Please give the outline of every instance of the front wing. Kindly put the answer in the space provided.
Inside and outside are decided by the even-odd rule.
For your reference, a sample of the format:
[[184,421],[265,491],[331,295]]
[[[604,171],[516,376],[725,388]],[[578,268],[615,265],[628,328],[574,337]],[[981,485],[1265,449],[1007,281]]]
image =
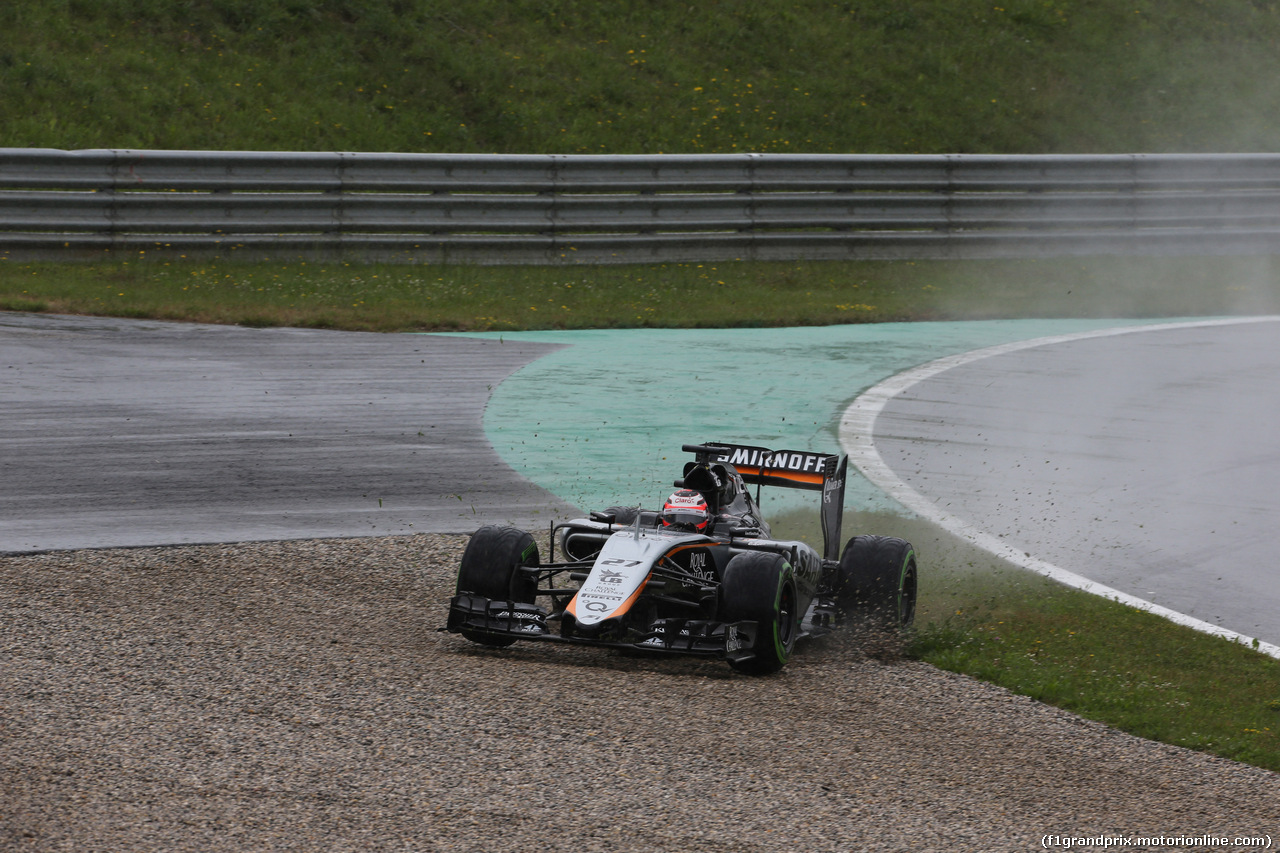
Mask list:
[[732,661],[744,661],[755,657],[755,645],[759,632],[756,621],[744,621],[729,623],[712,620],[684,619],[660,619],[653,622],[643,638],[633,641],[616,641],[581,635],[564,636],[553,631],[547,624],[548,615],[544,609],[534,604],[496,600],[469,594],[458,594],[451,599],[446,630],[455,633],[469,631],[521,640],[534,640],[711,657]]

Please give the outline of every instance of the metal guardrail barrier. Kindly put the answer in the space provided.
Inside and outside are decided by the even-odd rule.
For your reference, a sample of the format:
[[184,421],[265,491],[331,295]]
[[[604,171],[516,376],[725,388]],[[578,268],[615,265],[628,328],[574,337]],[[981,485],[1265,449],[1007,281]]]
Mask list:
[[493,155],[0,149],[0,257],[99,257],[103,251],[195,253],[258,257],[341,256],[424,262],[536,263],[796,259],[1012,257],[1092,253],[1270,253],[1280,248],[1280,155]]

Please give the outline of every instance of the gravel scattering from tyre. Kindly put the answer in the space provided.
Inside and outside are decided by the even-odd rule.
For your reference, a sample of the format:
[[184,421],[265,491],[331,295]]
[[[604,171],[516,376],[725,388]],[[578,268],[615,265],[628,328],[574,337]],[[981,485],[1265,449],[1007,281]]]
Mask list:
[[0,557],[0,848],[6,851],[794,851],[1040,850],[1043,837],[1258,836],[1280,828],[1280,774],[1129,736],[986,684],[907,661],[878,662],[849,637],[808,645],[779,675],[759,678],[735,674],[724,663],[531,643],[494,651],[441,631],[465,536],[420,536],[66,552]]

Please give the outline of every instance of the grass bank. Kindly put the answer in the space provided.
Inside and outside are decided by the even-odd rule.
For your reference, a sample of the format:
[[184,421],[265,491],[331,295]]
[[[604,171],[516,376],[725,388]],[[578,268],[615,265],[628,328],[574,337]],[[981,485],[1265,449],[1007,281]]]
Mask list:
[[1091,258],[997,261],[702,263],[646,265],[541,267],[418,266],[348,263],[149,260],[143,255],[128,261],[76,264],[30,263],[0,260],[0,310],[76,313],[259,326],[292,326],[379,331],[795,326],[866,322],[1061,317],[1134,317],[1197,316],[1280,312],[1280,266],[1269,258]]
[[800,152],[959,153],[1266,151],[1280,149],[1280,5],[1274,0],[1000,0],[876,0],[854,3],[819,0],[754,0],[750,4],[611,0],[475,0],[447,5],[434,0],[209,0],[8,0],[0,6],[0,147],[589,153]]

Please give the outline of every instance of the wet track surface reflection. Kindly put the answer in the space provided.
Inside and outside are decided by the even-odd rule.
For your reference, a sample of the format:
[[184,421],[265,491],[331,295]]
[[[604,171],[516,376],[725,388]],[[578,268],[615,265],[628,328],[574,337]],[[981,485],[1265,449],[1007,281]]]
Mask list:
[[1271,643],[1280,642],[1280,586],[1276,582],[1276,546],[1280,528],[1280,364],[1280,324],[1269,321],[1163,329],[1048,344],[984,358],[941,372],[905,390],[886,405],[875,425],[875,445],[884,461],[902,481],[944,511],[990,533],[1016,549],[1151,602]]

